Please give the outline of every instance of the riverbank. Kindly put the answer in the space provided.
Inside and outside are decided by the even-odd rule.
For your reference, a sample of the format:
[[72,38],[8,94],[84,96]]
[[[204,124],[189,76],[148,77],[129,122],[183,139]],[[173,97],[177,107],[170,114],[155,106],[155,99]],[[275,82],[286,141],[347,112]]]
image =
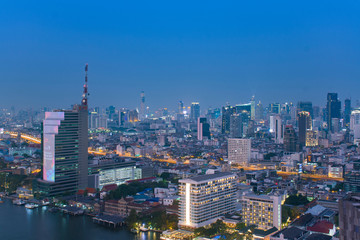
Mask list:
[[13,205],[10,199],[4,198],[5,202],[0,204],[0,233],[1,239],[9,239],[20,240],[24,239],[35,240],[43,240],[80,239],[94,240],[101,239],[114,239],[135,240],[139,239],[146,240],[154,240],[160,238],[160,234],[152,232],[141,232],[137,234],[132,233],[125,228],[111,229],[96,224],[92,222],[92,218],[88,216],[70,216],[57,211],[56,213],[47,211],[47,207],[41,207],[33,209],[27,209],[23,206],[19,206]]

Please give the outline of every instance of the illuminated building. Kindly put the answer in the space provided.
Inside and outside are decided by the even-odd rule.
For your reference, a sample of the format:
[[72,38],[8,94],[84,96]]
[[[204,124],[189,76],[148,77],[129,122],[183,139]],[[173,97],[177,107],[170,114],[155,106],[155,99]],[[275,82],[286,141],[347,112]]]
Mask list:
[[358,109],[351,111],[350,122],[350,130],[353,136],[354,136],[354,140],[360,139],[360,110]]
[[129,180],[142,179],[142,168],[136,168],[136,161],[124,161],[108,160],[102,162],[102,161],[89,165],[89,187],[97,188],[101,189],[104,185],[115,184],[119,185],[124,183]]
[[275,143],[280,144],[284,143],[283,142],[284,136],[284,125],[282,124],[282,120],[280,116],[281,115],[271,115],[270,118],[270,132],[274,134],[274,137]]
[[301,147],[301,148],[306,145],[306,136],[307,130],[312,130],[312,125],[310,113],[305,111],[303,111],[298,113],[298,119],[299,137],[299,143]]
[[[40,194],[45,195],[50,197],[76,193],[80,189],[85,189],[88,185],[88,125],[87,84],[87,73],[85,77],[84,93],[81,105],[75,105],[72,110],[61,110],[45,113],[45,118],[43,122],[42,151],[43,149],[43,179],[37,182],[35,189]],[[86,74],[87,72],[87,64],[86,66]]]
[[253,225],[257,225],[258,229],[267,230],[274,227],[278,229],[282,228],[281,227],[281,196],[275,195],[260,195],[251,194],[247,195],[244,195],[242,199],[242,212],[243,220],[247,226]]
[[318,132],[313,130],[307,130],[306,133],[306,145],[307,147],[311,147],[318,146]]
[[343,178],[343,175],[344,169],[342,165],[328,165],[328,176],[330,177],[339,178]]
[[303,112],[301,111],[309,112],[312,119],[313,117],[314,119],[313,111],[312,102],[305,101],[302,101],[298,102],[298,112]]
[[234,163],[238,164],[242,166],[246,166],[248,165],[250,161],[251,147],[251,139],[232,138],[228,138],[228,160],[230,163]]
[[195,122],[200,116],[200,104],[197,102],[193,102],[191,105],[190,119],[194,120]]
[[179,226],[183,228],[197,228],[205,226],[215,222],[226,214],[230,214],[235,211],[236,203],[236,192],[237,174],[223,172],[222,173],[202,175],[191,178],[179,180],[180,203],[179,210]]
[[230,119],[231,115],[235,113],[235,108],[231,106],[227,106],[222,108],[222,134],[229,134],[230,132]]

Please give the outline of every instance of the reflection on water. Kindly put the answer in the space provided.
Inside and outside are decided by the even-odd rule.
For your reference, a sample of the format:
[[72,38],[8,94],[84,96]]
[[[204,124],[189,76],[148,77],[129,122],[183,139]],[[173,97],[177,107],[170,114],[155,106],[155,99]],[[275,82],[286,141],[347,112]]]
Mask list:
[[151,232],[147,232],[136,234],[131,233],[125,229],[110,229],[94,224],[90,217],[84,216],[70,216],[60,213],[51,213],[45,210],[47,208],[27,209],[23,206],[15,206],[9,200],[5,200],[5,202],[0,205],[0,239],[7,239],[22,240],[26,239],[33,240],[60,240],[64,239],[69,240],[76,239],[96,240],[100,239],[133,240],[137,239],[146,240],[152,240],[159,239],[159,234]]

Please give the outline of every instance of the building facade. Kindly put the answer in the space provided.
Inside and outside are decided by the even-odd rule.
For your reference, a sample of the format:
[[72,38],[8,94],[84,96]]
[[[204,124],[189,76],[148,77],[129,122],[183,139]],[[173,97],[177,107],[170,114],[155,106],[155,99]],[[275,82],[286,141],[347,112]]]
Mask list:
[[242,166],[246,166],[248,165],[250,161],[251,149],[251,139],[235,138],[229,138],[228,141],[228,160],[230,163],[234,163],[238,164]]
[[223,172],[222,173],[202,175],[191,178],[179,180],[180,205],[179,210],[179,226],[185,228],[197,228],[205,226],[215,222],[226,214],[235,212],[236,203],[236,188],[237,178],[236,174]]
[[276,227],[277,229],[281,229],[281,196],[273,195],[260,195],[250,194],[243,196],[242,202],[242,214],[244,222],[247,226],[252,225],[257,225],[258,229],[267,230]]

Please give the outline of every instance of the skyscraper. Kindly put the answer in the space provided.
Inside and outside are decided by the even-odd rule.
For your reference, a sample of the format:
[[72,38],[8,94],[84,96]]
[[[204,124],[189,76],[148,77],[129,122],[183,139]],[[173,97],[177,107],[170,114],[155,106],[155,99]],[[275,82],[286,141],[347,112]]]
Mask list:
[[229,134],[230,132],[230,118],[233,113],[235,113],[235,108],[231,106],[224,106],[226,107],[222,107],[222,134]]
[[182,101],[179,101],[178,106],[178,112],[179,114],[183,114],[183,112],[184,106]]
[[230,116],[230,137],[233,138],[239,138],[243,137],[242,120],[242,116],[239,114],[235,113]]
[[208,138],[209,140],[210,136],[210,126],[207,122],[207,119],[202,117],[199,117],[197,123],[197,139],[200,141],[202,141],[204,137]]
[[305,111],[310,113],[311,118],[314,118],[313,113],[313,111],[312,102],[308,101],[302,101],[298,102],[298,112],[300,112]]
[[215,222],[220,218],[235,211],[236,203],[236,192],[237,176],[233,173],[222,172],[221,173],[202,175],[186,179],[179,180],[179,191],[180,195],[179,214],[179,226],[187,228],[197,228],[205,226]]
[[297,147],[298,143],[296,133],[292,125],[287,125],[285,126],[284,135],[284,150],[287,152],[295,152],[299,149]]
[[344,104],[344,120],[345,126],[349,127],[350,120],[351,110],[351,99],[345,99]]
[[275,143],[280,144],[284,143],[283,142],[284,134],[284,125],[282,124],[282,120],[280,116],[280,115],[277,114],[275,115],[270,116],[270,132],[274,134],[274,137]]
[[251,147],[251,139],[230,138],[228,140],[228,160],[229,162],[238,164],[241,166],[246,166],[248,165],[250,161]]
[[301,147],[305,146],[306,144],[306,136],[307,130],[312,130],[312,125],[310,113],[306,111],[302,111],[298,113],[298,119],[299,137],[299,143]]
[[145,95],[144,91],[141,91],[140,98],[140,120],[144,120],[146,118],[145,107]]
[[200,116],[200,104],[197,102],[193,102],[191,105],[190,119],[194,120],[195,122]]
[[86,67],[86,72],[83,98],[80,106],[76,104],[72,110],[58,110],[45,113],[45,119],[43,122],[43,135],[42,139],[43,157],[43,179],[38,181],[36,189],[39,193],[50,197],[76,193],[80,189],[85,189],[88,185],[88,118],[87,87],[87,64]]
[[326,116],[326,120],[328,125],[328,129],[332,131],[333,131],[333,127],[332,120],[334,118],[340,119],[341,117],[341,103],[338,99],[338,97],[337,93],[328,93],[327,98]]

